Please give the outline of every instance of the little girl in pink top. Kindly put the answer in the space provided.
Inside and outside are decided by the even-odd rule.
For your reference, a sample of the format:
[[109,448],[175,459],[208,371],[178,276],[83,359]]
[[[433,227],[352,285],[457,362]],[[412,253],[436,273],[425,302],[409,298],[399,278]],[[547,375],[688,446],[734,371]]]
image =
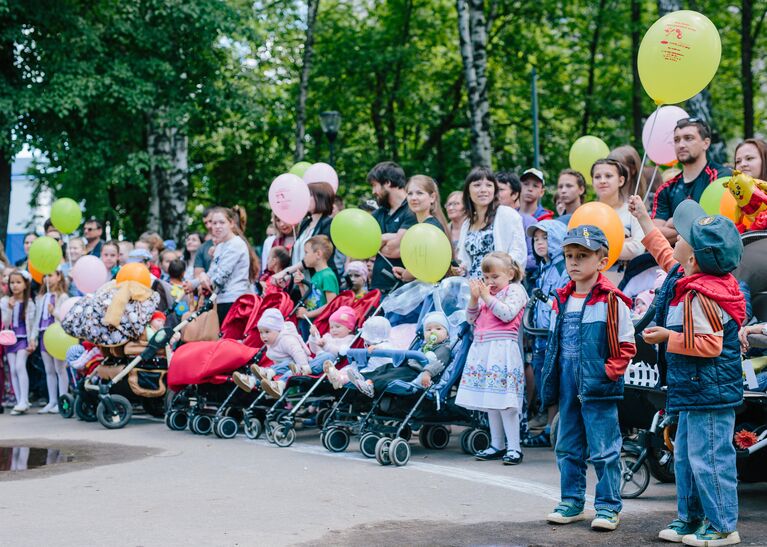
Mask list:
[[524,366],[518,342],[518,334],[528,297],[521,283],[523,271],[506,252],[493,252],[484,257],[481,264],[484,280],[471,280],[471,297],[467,311],[469,322],[474,323],[474,339],[469,351],[457,394],[456,404],[463,407],[487,412],[491,436],[491,447],[474,455],[479,460],[502,459],[504,464],[514,465],[523,461],[520,446],[519,417],[524,395]]

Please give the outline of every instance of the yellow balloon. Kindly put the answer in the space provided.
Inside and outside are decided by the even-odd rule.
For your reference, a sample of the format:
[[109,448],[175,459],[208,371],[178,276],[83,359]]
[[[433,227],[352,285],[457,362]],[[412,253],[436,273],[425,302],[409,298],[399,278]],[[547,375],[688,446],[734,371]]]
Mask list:
[[591,183],[591,167],[596,160],[605,158],[609,155],[610,150],[606,143],[599,138],[594,136],[587,135],[581,137],[575,141],[571,147],[569,154],[569,159],[570,167],[583,175],[587,183]]
[[641,82],[646,92],[658,105],[679,103],[693,97],[705,88],[713,78],[718,68],[721,57],[721,40],[716,27],[707,17],[697,12],[688,10],[680,10],[666,15],[654,23],[646,33],[640,45],[638,56],[638,70]]
[[67,334],[63,329],[59,322],[55,322],[44,331],[43,340],[46,352],[53,357],[62,361],[66,359],[67,350],[78,343],[77,339]]
[[441,280],[449,269],[452,258],[452,245],[443,231],[433,225],[425,223],[420,223],[409,228],[403,237],[400,244],[400,252],[403,263],[406,269],[419,280],[429,283],[435,283]]

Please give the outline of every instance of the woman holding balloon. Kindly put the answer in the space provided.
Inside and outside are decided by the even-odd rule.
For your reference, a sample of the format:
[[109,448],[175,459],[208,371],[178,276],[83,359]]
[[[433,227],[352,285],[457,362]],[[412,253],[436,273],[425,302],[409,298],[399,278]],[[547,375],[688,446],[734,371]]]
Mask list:
[[617,286],[622,279],[628,262],[646,251],[641,241],[644,235],[637,219],[631,215],[628,209],[627,196],[628,188],[630,184],[628,169],[619,161],[612,159],[600,159],[593,164],[590,172],[598,201],[613,208],[622,222],[625,235],[624,243],[617,262],[605,272],[606,277]]
[[[292,265],[300,264],[304,257],[304,245],[308,239],[317,235],[325,235],[330,237],[330,227],[332,220],[333,208],[335,192],[330,184],[325,182],[317,182],[308,185],[310,196],[308,215],[299,225],[296,243],[292,249]],[[337,274],[337,267],[334,262],[335,258],[329,261],[329,265]]]
[[[434,179],[425,175],[415,175],[410,178],[405,186],[408,206],[415,215],[418,223],[429,224],[439,229],[447,235],[448,231],[447,222],[441,207],[441,201],[438,187]],[[395,266],[392,271],[396,277],[404,281],[411,281],[416,278],[403,267]]]
[[494,251],[500,251],[508,253],[516,263],[524,267],[527,261],[527,249],[522,220],[518,212],[510,207],[500,205],[498,198],[498,185],[493,173],[489,168],[477,167],[470,171],[465,181],[463,189],[463,200],[467,218],[462,225],[458,246],[456,252],[458,260],[466,276],[472,279],[482,278],[481,262],[486,255]]
[[278,234],[269,236],[265,239],[262,245],[261,268],[262,275],[266,268],[272,247],[283,247],[290,251],[292,250],[295,241],[294,234],[294,230],[296,226],[290,224],[280,219],[274,212],[272,215],[272,222]]

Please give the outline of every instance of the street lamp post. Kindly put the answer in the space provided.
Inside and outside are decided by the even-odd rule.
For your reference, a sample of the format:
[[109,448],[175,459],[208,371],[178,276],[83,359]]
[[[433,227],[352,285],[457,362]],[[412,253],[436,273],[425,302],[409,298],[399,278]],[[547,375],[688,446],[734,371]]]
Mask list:
[[340,113],[336,111],[327,111],[320,113],[320,122],[323,133],[325,134],[329,142],[330,160],[331,166],[334,166],[334,143],[339,131],[341,119]]

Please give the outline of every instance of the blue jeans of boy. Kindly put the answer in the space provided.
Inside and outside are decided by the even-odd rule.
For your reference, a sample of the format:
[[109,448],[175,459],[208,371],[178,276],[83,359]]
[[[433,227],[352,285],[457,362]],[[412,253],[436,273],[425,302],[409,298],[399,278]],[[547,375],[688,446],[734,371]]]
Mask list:
[[735,421],[735,411],[731,408],[718,410],[680,411],[674,450],[674,466],[676,478],[678,513],[679,519],[689,522],[706,518],[717,531],[725,533],[736,531],[738,512],[736,454],[732,441]]
[[594,466],[598,481],[595,490],[595,509],[607,509],[620,512],[623,506],[620,495],[621,475],[620,455],[622,443],[618,420],[617,401],[586,401],[582,403],[578,398],[578,387],[575,374],[580,364],[580,319],[578,313],[566,313],[562,326],[559,364],[560,374],[559,421],[555,451],[560,475],[561,501],[575,504],[582,507],[585,503],[587,458]]

